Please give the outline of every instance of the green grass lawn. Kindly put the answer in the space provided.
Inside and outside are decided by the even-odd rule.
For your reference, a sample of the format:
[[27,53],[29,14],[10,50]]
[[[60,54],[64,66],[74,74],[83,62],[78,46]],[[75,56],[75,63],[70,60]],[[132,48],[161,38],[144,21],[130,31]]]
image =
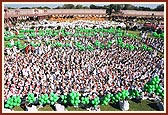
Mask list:
[[[137,103],[131,100],[129,100],[130,106],[129,111],[158,111],[156,104],[156,103],[153,102],[148,100],[142,100],[142,101],[141,103]],[[102,105],[100,108],[101,108],[101,111],[121,111],[118,104],[109,104],[105,106]],[[87,111],[87,110],[80,108],[76,108],[72,106],[69,106],[65,108],[69,111]],[[39,109],[39,111],[55,111],[48,105],[47,105],[44,107]],[[13,108],[14,111],[24,111],[22,108],[17,106],[18,107]]]

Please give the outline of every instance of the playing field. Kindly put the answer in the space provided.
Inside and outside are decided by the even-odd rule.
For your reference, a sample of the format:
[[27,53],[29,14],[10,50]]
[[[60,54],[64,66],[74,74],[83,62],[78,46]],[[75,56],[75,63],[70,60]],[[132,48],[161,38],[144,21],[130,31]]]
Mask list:
[[[130,106],[129,112],[130,111],[159,111],[157,105],[156,107],[156,103],[148,100],[144,100],[140,103],[136,103],[135,101],[131,100],[129,100]],[[109,104],[106,106],[101,106],[101,111],[121,111],[119,107],[119,105],[115,104],[109,105]],[[66,109],[69,111],[86,111],[85,109],[79,108],[75,108],[71,106],[68,106]],[[55,111],[48,105],[47,105],[44,107],[39,109],[39,111]],[[14,111],[24,111],[22,108],[17,106],[18,107],[13,108]]]

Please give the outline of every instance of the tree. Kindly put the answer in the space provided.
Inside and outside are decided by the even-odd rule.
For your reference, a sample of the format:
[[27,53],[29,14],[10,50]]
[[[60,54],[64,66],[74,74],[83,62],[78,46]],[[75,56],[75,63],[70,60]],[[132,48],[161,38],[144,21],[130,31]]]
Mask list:
[[58,6],[54,8],[52,9],[62,9],[62,7],[60,6]]
[[115,7],[113,4],[109,4],[111,5],[107,6],[106,13],[109,15],[111,15],[112,11]]
[[97,6],[92,4],[90,5],[90,9],[97,9]]
[[78,4],[78,6],[77,4],[75,8],[78,9],[82,9],[83,7],[83,6]]
[[10,9],[14,9],[16,8],[10,7],[7,8]]
[[74,5],[72,4],[64,4],[63,7],[65,9],[73,9],[74,7]]
[[138,8],[138,10],[143,11],[150,11],[152,10],[148,7],[142,7],[142,6]]
[[123,10],[135,10],[138,9],[134,6],[130,4],[124,4],[123,6]]
[[160,4],[162,5],[158,5],[155,9],[152,10],[157,11],[164,11],[164,4]]
[[21,7],[23,8],[19,8],[22,9],[32,9],[29,7]]
[[83,9],[89,9],[89,7],[87,6],[83,6]]
[[52,9],[50,7],[44,6],[43,9]]

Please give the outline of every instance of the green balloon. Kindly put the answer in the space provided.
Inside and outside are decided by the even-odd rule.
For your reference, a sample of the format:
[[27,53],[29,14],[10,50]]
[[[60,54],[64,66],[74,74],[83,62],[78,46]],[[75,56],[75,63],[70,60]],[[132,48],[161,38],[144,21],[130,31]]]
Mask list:
[[86,99],[84,98],[83,96],[81,99],[82,101]]
[[7,104],[10,104],[10,101],[8,99]]
[[61,95],[61,99],[64,99],[64,95]]
[[16,106],[17,104],[18,103],[13,103],[13,106]]
[[10,109],[14,108],[12,107],[14,106],[9,106]]
[[67,100],[62,101],[65,103],[63,104],[67,103]]
[[47,99],[47,103],[50,103],[49,99],[48,101]]
[[19,99],[18,102],[19,104],[21,101],[21,99]]
[[152,81],[152,84],[155,84],[155,81]]
[[32,99],[31,101],[30,99],[30,103],[33,103]]
[[45,100],[41,99],[41,102],[44,103],[44,101]]
[[85,102],[88,104],[89,102],[89,100]]
[[53,100],[55,98],[51,97],[50,96],[50,100]]
[[108,100],[108,98],[106,97],[103,99]]
[[112,100],[115,100],[115,97],[112,97]]
[[76,97],[76,100],[79,100],[79,97]]
[[9,104],[5,104],[6,109],[8,106],[9,108]]
[[162,93],[162,90],[161,89],[157,90],[160,92],[158,93]]
[[109,102],[105,102],[105,105],[109,104],[107,103]]
[[119,95],[117,93],[115,97],[118,99],[119,97]]
[[112,96],[109,94],[107,94],[107,98],[110,98]]
[[70,96],[73,97],[73,95],[74,94],[70,93]]
[[46,97],[48,97],[48,95],[46,94],[43,95]]
[[52,92],[51,91],[50,96],[53,96],[56,95]]
[[86,104],[86,102],[84,101],[81,103]]
[[79,95],[79,93],[76,93],[77,98]]
[[54,102],[51,102],[51,105],[54,105]]
[[119,92],[118,94],[120,98],[122,96],[123,95]]
[[33,97],[34,97],[34,94],[31,93],[30,96]]
[[164,97],[164,93],[160,94],[163,96],[161,97]]
[[95,109],[97,106],[98,105],[94,105]]
[[55,102],[58,100],[56,99],[52,100]]
[[47,102],[47,100],[43,100],[45,101],[42,103],[46,104]]
[[33,101],[36,101],[36,98],[33,98]]
[[9,104],[13,106],[14,103],[12,102]]
[[74,104],[74,100],[71,100],[71,103]]
[[92,99],[92,103],[94,106],[95,103]]
[[46,96],[44,100],[47,101],[48,99]]
[[41,96],[43,100],[45,97],[44,95]]
[[31,98],[32,97],[28,96],[28,100],[31,100]]
[[90,99],[86,97],[85,100],[86,101],[88,101]]

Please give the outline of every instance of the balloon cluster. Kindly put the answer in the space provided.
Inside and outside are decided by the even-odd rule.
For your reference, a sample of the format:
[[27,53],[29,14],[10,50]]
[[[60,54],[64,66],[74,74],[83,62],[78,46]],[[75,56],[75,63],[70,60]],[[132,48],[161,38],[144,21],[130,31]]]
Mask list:
[[164,38],[164,33],[160,34],[160,37],[163,38]]
[[153,32],[153,36],[157,38],[164,38],[164,33],[160,34],[156,33],[158,32]]
[[138,49],[138,47],[131,44],[126,43],[126,44],[123,43],[122,38],[119,38],[117,41],[118,45],[123,48],[125,48],[132,51],[135,49]]
[[105,46],[102,42],[100,45],[101,50],[102,49],[106,48],[105,47]]
[[71,92],[69,95],[69,99],[71,104],[74,106],[78,106],[80,102],[80,97],[82,95],[78,92],[74,93],[76,92]]
[[82,97],[81,99],[81,103],[84,104],[89,104],[89,98],[87,97]]
[[94,44],[96,47],[100,47],[101,44],[100,41],[96,40]]
[[36,45],[34,42],[30,42],[30,45],[34,47],[38,47],[36,46],[40,47],[42,45],[40,43],[36,43]]
[[40,105],[44,105],[45,104],[50,103],[49,99],[47,94],[43,94],[39,97],[39,101]]
[[121,100],[123,100],[127,98],[129,98],[129,94],[128,90],[122,90],[122,92],[118,92],[118,93],[113,95],[112,93],[111,96],[111,102],[113,103],[117,102]]
[[21,102],[20,96],[13,96],[9,98],[8,99],[5,105],[6,108],[10,108],[11,109],[16,106],[20,106]]
[[8,41],[7,46],[8,48],[12,48],[14,46],[9,42]]
[[68,42],[67,44],[66,42],[65,47],[70,47],[71,46]]
[[[135,49],[139,49],[137,48],[139,47],[131,44],[126,43],[126,44],[123,43],[122,38],[119,38],[117,41],[118,45],[123,48],[125,48],[132,51]],[[147,47],[146,43],[145,45],[144,43],[141,47],[142,49],[147,51],[151,51],[154,50],[150,47]]]
[[30,104],[36,101],[36,97],[35,99],[34,94],[30,93],[29,95],[28,93],[28,98],[27,99]]
[[120,38],[123,34],[122,33],[118,33],[118,35]]
[[47,41],[45,42],[47,46],[51,44],[51,41]]
[[96,109],[97,106],[100,102],[99,97],[97,97],[95,98],[91,101],[91,103]]
[[20,40],[16,41],[15,40],[14,44],[12,44],[9,42],[7,42],[7,47],[12,48],[14,46],[15,46],[20,49],[24,49],[27,45],[26,44],[22,45],[20,41]]
[[4,36],[4,40],[7,41],[8,41],[14,38],[13,36]]
[[161,95],[163,98],[164,94],[163,87],[159,85],[160,79],[158,75],[155,76],[155,77],[150,80],[152,81],[150,81],[144,85],[145,92],[146,91],[149,93],[155,93],[157,95]]
[[137,90],[131,90],[129,94],[130,98],[135,98],[141,95],[141,94],[142,93]]
[[67,103],[67,95],[63,95],[59,96],[61,97],[61,103],[62,101],[64,105],[65,104]]
[[99,41],[97,39],[94,43],[94,46],[98,47],[102,49],[106,48],[105,47],[105,45]]
[[93,46],[89,45],[88,44],[87,48],[89,51],[93,51],[94,50]]
[[108,95],[104,96],[101,104],[104,105],[106,105],[110,102],[111,96],[110,94],[106,94]]
[[62,47],[64,45],[62,43],[58,42],[57,42],[53,45],[57,47]]
[[109,41],[107,44],[107,48],[110,48],[112,44],[112,41]]
[[52,105],[53,105],[58,101],[59,97],[55,94],[52,92],[51,91],[49,100],[51,104]]
[[84,51],[85,49],[84,45],[81,44],[81,42],[76,42],[75,45],[79,50]]

